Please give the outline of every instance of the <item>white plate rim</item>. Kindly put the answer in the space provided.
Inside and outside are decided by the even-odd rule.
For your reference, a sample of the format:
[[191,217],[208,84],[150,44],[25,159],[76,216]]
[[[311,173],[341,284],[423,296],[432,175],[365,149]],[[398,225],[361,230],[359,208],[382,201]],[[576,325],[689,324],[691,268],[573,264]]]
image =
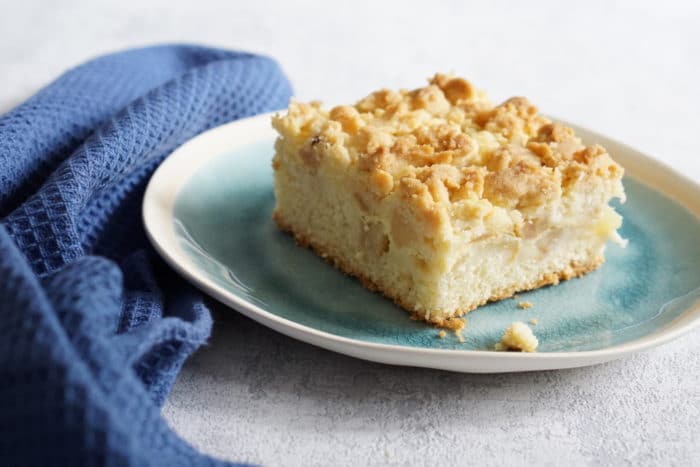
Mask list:
[[[700,326],[700,301],[695,302],[691,307],[665,326],[645,336],[620,344],[596,350],[572,352],[521,353],[472,350],[421,348],[369,342],[345,337],[312,328],[281,317],[233,294],[209,279],[179,245],[175,230],[173,210],[178,193],[197,170],[211,160],[235,148],[275,136],[269,122],[273,112],[231,122],[201,133],[176,149],[155,171],[147,186],[142,205],[142,216],[147,236],[158,253],[180,274],[210,296],[248,317],[278,332],[307,343],[350,356],[380,363],[479,373],[513,372],[570,368],[591,365],[612,360],[666,343]],[[625,168],[629,175],[680,203],[696,216],[700,217],[700,185],[668,166],[624,144],[574,124],[567,123],[585,140],[598,142],[606,147]]]

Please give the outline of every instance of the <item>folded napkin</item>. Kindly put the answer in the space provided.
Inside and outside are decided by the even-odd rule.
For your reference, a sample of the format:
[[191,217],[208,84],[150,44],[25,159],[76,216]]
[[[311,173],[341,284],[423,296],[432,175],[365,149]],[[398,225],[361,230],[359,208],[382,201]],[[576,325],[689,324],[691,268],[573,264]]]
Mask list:
[[132,50],[98,58],[69,71],[26,102],[0,118],[0,465],[157,465],[161,466],[228,465],[200,454],[173,433],[160,416],[160,408],[184,360],[210,336],[211,318],[198,293],[189,287],[163,264],[146,240],[141,220],[141,199],[150,174],[174,148],[199,133],[224,122],[284,107],[291,93],[289,83],[273,60],[251,54],[176,44]]

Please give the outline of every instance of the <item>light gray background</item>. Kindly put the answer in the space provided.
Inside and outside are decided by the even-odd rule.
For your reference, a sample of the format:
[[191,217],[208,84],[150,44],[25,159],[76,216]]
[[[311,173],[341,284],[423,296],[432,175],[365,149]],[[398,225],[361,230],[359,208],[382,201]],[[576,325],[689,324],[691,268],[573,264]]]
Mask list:
[[[620,139],[676,167],[700,182],[700,157],[697,140],[700,129],[700,3],[696,2],[485,2],[433,1],[417,2],[322,2],[199,0],[195,2],[124,0],[109,3],[89,0],[27,1],[0,0],[0,112],[16,104],[68,67],[105,51],[166,41],[195,42],[267,53],[278,59],[290,77],[300,99],[320,98],[330,103],[349,102],[377,87],[416,87],[437,70],[458,72],[487,89],[496,101],[517,94],[526,95],[544,111]],[[469,375],[378,365],[341,356],[283,337],[221,306],[214,305],[215,329],[211,342],[187,363],[163,411],[173,428],[200,449],[217,456],[272,465],[426,465],[455,464],[510,465],[700,465],[700,330],[663,347],[621,361],[584,369],[525,374]]]

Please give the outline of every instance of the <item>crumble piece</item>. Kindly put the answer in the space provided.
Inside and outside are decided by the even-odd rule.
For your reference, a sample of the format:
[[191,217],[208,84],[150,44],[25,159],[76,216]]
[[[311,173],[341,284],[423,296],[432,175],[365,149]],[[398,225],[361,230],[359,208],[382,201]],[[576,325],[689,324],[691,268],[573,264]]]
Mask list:
[[529,327],[525,323],[519,322],[513,322],[505,331],[499,343],[496,344],[496,350],[511,350],[527,352],[535,352],[539,344],[538,340]]
[[529,309],[533,307],[534,306],[532,302],[526,301],[522,301],[518,303],[518,307],[521,309]]

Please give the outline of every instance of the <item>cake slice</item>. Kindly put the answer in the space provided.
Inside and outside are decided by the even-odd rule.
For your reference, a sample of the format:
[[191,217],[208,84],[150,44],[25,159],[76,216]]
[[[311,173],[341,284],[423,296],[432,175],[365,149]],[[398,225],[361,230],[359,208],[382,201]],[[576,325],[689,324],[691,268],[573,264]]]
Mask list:
[[607,240],[622,242],[617,233],[623,219],[607,204],[614,196],[623,199],[622,169],[600,145],[584,146],[571,129],[543,117],[525,98],[515,97],[495,106],[465,79],[436,74],[425,87],[409,91],[378,90],[353,105],[325,109],[317,102],[291,104],[286,114],[273,117],[273,126],[279,132],[273,161],[276,204],[273,216],[280,228],[348,274],[357,277],[367,288],[379,291],[419,318],[441,326],[454,326],[453,319],[489,301],[506,298],[519,291],[537,288],[592,271],[604,263],[604,250]]

